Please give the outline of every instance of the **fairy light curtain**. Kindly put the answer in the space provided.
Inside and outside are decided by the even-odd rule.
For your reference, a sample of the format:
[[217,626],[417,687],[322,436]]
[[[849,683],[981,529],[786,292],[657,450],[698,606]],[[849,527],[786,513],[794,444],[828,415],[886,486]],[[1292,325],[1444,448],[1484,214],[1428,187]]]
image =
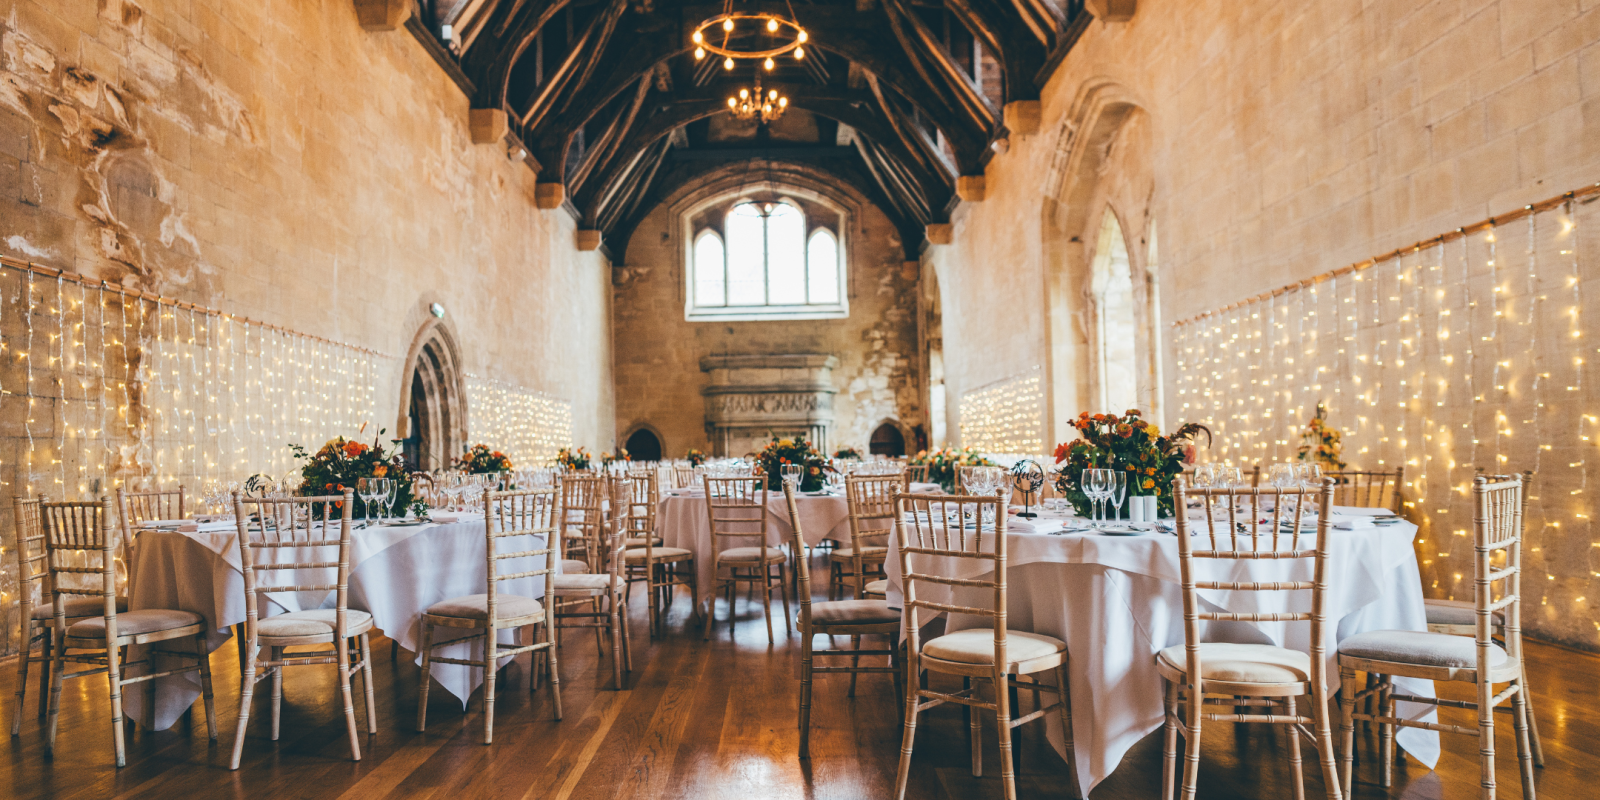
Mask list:
[[540,392],[500,381],[467,374],[466,380],[467,393],[471,402],[469,414],[470,439],[472,443],[485,443],[504,452],[517,467],[551,464],[561,448],[571,447],[574,442],[571,403]]
[[976,447],[985,453],[1045,453],[1044,430],[1044,397],[1041,377],[1036,368],[1033,372],[1013,377],[964,393],[960,403],[959,428],[963,447]]
[[1596,265],[1600,221],[1600,185],[1525,208],[1514,216],[1456,231],[1396,253],[1175,324],[1176,397],[1183,419],[1208,423],[1217,437],[1206,457],[1246,466],[1294,458],[1302,428],[1320,402],[1327,405],[1329,423],[1344,432],[1344,459],[1355,469],[1389,469],[1404,464],[1403,510],[1420,528],[1416,544],[1427,595],[1470,600],[1473,592],[1471,479],[1479,472],[1535,472],[1527,524],[1524,623],[1544,637],[1600,648],[1600,545],[1593,526],[1589,476],[1600,461],[1594,457],[1600,402],[1590,370],[1598,339],[1584,325],[1600,318]]

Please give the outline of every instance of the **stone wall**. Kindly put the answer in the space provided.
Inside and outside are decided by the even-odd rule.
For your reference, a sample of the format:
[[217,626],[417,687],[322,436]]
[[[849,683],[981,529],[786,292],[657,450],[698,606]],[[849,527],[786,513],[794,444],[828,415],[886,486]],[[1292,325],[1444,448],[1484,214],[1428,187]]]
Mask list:
[[[956,209],[953,244],[930,249],[924,260],[939,273],[950,431],[956,431],[962,393],[1040,367],[1048,372],[1051,399],[1043,413],[1057,442],[1069,437],[1064,420],[1087,406],[1093,363],[1088,345],[1086,288],[1095,230],[1109,205],[1127,236],[1135,283],[1153,265],[1155,278],[1137,299],[1148,307],[1140,328],[1166,373],[1156,407],[1169,427],[1180,420],[1171,322],[1400,247],[1600,180],[1600,7],[1575,0],[1366,1],[1304,3],[1149,0],[1127,24],[1094,22],[1044,90],[1041,131],[1012,139],[987,168],[987,199]],[[1548,522],[1531,526],[1528,616],[1539,634],[1592,647],[1596,645],[1595,566],[1586,512],[1552,508]],[[1358,466],[1379,467],[1405,462],[1402,409],[1373,405],[1334,423],[1362,434],[1346,450]],[[1426,552],[1423,581],[1432,595],[1457,595],[1459,573],[1471,582],[1470,549],[1441,547]],[[1439,535],[1455,535],[1471,512],[1457,499],[1458,485],[1407,486],[1408,499],[1427,496],[1454,519]],[[1439,425],[1467,429],[1487,443],[1494,420],[1472,416],[1470,400],[1429,410]],[[1450,454],[1459,464],[1523,470],[1534,462],[1516,449],[1493,455],[1475,449]],[[1539,489],[1549,498],[1581,488],[1593,459],[1560,460],[1562,476]],[[1562,430],[1536,418],[1518,440],[1565,446]],[[1241,391],[1260,391],[1250,380],[1276,369],[1265,354],[1246,353]],[[1553,336],[1540,339],[1535,356],[1552,365],[1570,360],[1569,346]],[[1280,436],[1255,456],[1268,463],[1292,453],[1291,436]],[[1596,382],[1589,379],[1572,405],[1594,409]],[[1341,379],[1349,387],[1367,365],[1349,360]],[[1588,562],[1588,569],[1543,562],[1546,551],[1574,564]],[[1406,312],[1401,305],[1388,305],[1385,320]]]
[[[680,457],[689,447],[709,451],[701,389],[709,382],[699,363],[703,356],[812,353],[838,356],[841,365],[831,371],[836,389],[830,446],[852,445],[864,451],[871,433],[884,420],[896,420],[907,434],[924,423],[919,398],[917,315],[918,264],[904,262],[899,238],[887,216],[853,190],[808,171],[772,164],[754,170],[741,165],[737,170],[714,171],[678,190],[649,212],[631,236],[626,249],[628,263],[615,269],[617,431],[619,437],[644,424],[660,435],[666,457]],[[796,189],[821,195],[847,209],[849,221],[846,231],[849,316],[843,319],[724,322],[692,322],[685,320],[684,237],[681,217],[686,207],[713,196],[767,188],[778,194]]]

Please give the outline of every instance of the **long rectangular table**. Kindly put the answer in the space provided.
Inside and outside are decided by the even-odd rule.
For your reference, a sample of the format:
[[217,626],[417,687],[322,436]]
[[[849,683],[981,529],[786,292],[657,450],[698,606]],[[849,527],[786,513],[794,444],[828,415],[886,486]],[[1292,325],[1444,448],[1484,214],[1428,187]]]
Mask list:
[[[1174,535],[1152,531],[1131,537],[1063,532],[1064,519],[1012,522],[1007,537],[1009,629],[1050,635],[1066,642],[1078,780],[1086,793],[1115,770],[1128,749],[1163,723],[1161,680],[1154,663],[1157,651],[1184,642],[1178,539]],[[1339,688],[1334,661],[1338,640],[1356,633],[1379,629],[1426,630],[1419,570],[1412,544],[1416,526],[1403,522],[1365,530],[1337,531],[1330,556],[1327,642],[1330,690]],[[1258,642],[1309,651],[1308,622],[1202,623],[1207,641]],[[1309,560],[1229,562],[1196,561],[1201,581],[1310,581]],[[1201,591],[1202,602],[1212,611],[1308,611],[1307,593]],[[1396,741],[1431,769],[1439,757],[1438,733],[1417,729],[1401,729]],[[988,605],[988,596],[966,596],[977,590],[939,591],[948,588],[925,583],[918,585],[919,599],[979,607]],[[898,542],[893,540],[887,565],[890,605],[903,602]],[[951,614],[946,623],[947,631],[989,626],[987,618]],[[1395,679],[1403,693],[1433,697],[1432,682]],[[1401,702],[1398,713],[1414,719],[1433,719],[1432,706]],[[1065,745],[1055,724],[1047,724],[1049,740],[1065,758]],[[1335,508],[1340,515],[1370,515],[1370,510]]]
[[[419,616],[426,608],[448,598],[485,592],[487,580],[484,526],[482,514],[460,514],[453,522],[416,525],[376,525],[352,531],[349,607],[372,613],[375,627],[414,653],[419,642]],[[214,650],[232,638],[231,628],[246,619],[243,576],[235,524],[229,522],[205,525],[195,532],[145,530],[136,539],[130,608],[177,608],[200,614],[207,622],[209,650]],[[127,696],[127,715],[154,730],[170,728],[201,693],[197,674],[190,673],[154,680],[154,707],[146,707],[142,691]],[[432,679],[464,703],[483,680],[482,670],[455,664],[434,664]],[[333,606],[336,600],[331,593],[272,593],[262,615]],[[543,599],[543,577],[534,576],[501,583],[498,591]],[[481,641],[470,651],[467,642],[438,649],[437,654],[455,658],[482,657]],[[532,557],[510,561],[505,568],[517,571],[541,567]],[[521,631],[501,631],[499,640],[511,643]],[[456,629],[436,628],[434,636],[450,637]]]

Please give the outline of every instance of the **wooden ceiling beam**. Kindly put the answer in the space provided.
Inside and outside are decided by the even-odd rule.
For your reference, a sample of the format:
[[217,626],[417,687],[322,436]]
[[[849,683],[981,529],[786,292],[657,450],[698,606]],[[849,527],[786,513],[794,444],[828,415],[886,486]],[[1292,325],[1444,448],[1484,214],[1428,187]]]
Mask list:
[[904,0],[882,0],[891,28],[903,51],[929,91],[942,99],[944,104],[959,116],[965,136],[958,140],[946,131],[946,138],[951,142],[961,174],[976,174],[982,171],[983,151],[996,127],[996,111],[980,93],[970,77],[962,72],[942,43],[919,17],[911,11]]
[[1004,95],[1003,104],[1018,100],[1039,100],[1039,87],[1034,81],[1049,51],[1015,14],[1006,13],[1008,7],[1000,6],[993,0],[945,0],[945,6],[1000,62],[1004,77]]
[[473,81],[478,91],[473,100],[473,108],[506,109],[511,71],[533,42],[538,33],[551,18],[569,4],[572,0],[501,0],[484,18],[470,41],[463,40],[464,51],[461,60],[462,69]]

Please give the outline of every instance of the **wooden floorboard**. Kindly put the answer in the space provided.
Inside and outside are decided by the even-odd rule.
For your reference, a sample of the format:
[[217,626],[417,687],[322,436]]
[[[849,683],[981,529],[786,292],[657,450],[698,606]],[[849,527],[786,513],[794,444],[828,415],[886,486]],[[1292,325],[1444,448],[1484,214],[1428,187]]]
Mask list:
[[[22,729],[0,761],[0,793],[20,799],[301,797],[310,800],[392,797],[418,800],[664,798],[747,800],[766,798],[842,800],[891,796],[902,729],[889,676],[862,676],[854,699],[847,696],[848,676],[817,676],[813,706],[812,759],[798,760],[798,636],[782,639],[781,608],[773,604],[778,643],[769,647],[759,605],[739,597],[731,631],[723,602],[711,640],[703,642],[686,596],[679,594],[664,638],[650,640],[643,596],[631,604],[634,667],[623,692],[614,691],[608,651],[600,655],[588,631],[569,632],[560,651],[564,720],[555,722],[545,689],[528,693],[526,657],[501,674],[493,745],[483,746],[481,692],[464,713],[455,699],[436,687],[430,694],[428,731],[415,732],[418,670],[405,653],[391,663],[387,640],[376,640],[374,668],[380,733],[362,739],[363,761],[351,762],[332,667],[292,668],[286,681],[281,740],[269,741],[267,692],[258,690],[240,771],[226,769],[238,717],[237,662],[231,644],[213,655],[220,739],[210,744],[198,702],[194,720],[157,733],[129,729],[127,768],[114,768],[104,678],[72,680],[63,693],[59,746],[52,759],[43,748],[43,723],[35,717],[36,672]],[[1595,798],[1600,757],[1600,656],[1534,643],[1529,656],[1547,765],[1537,773],[1539,795],[1550,800]],[[1207,725],[1202,753],[1201,798],[1285,798],[1291,796],[1285,737],[1262,726]],[[1000,798],[997,739],[992,721],[985,726],[985,778],[972,778],[961,708],[948,705],[925,713],[918,728],[909,798]],[[1408,759],[1396,767],[1394,788],[1377,785],[1375,737],[1361,737],[1356,798],[1476,798],[1478,765],[1474,739],[1447,735],[1437,772]],[[1054,717],[1024,727],[1018,795],[1025,798],[1066,796],[1066,767],[1041,734]],[[1159,734],[1140,742],[1091,797],[1100,800],[1158,797],[1161,767]],[[1521,798],[1512,730],[1497,726],[1499,796]],[[8,724],[16,669],[0,663],[0,695]],[[1319,797],[1322,783],[1307,749],[1307,796]],[[1447,709],[1445,720],[1472,725],[1471,713]],[[1470,691],[1455,685],[1443,693],[1470,700]]]

